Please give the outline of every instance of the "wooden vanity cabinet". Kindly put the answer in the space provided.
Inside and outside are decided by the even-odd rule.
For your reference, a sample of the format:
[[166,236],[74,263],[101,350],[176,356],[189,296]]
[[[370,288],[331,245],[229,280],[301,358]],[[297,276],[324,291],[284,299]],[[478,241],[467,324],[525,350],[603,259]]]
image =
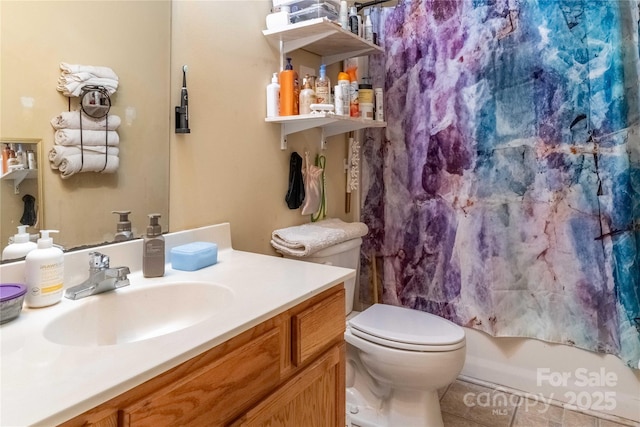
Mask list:
[[340,284],[252,328],[160,375],[66,422],[62,426],[126,427],[195,426],[264,426],[316,427],[344,426],[345,414],[345,347],[343,336],[345,326],[344,301],[344,287]]

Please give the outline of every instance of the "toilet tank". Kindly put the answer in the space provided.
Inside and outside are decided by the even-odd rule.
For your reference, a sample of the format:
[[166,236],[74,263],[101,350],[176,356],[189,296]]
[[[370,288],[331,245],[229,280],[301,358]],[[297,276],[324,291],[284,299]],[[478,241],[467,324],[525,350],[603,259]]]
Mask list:
[[320,250],[307,257],[299,257],[282,254],[285,258],[330,265],[347,268],[355,269],[356,273],[355,277],[349,279],[344,282],[345,290],[345,313],[348,314],[352,311],[355,294],[356,280],[359,275],[360,257],[360,249],[362,242],[362,238],[355,238]]

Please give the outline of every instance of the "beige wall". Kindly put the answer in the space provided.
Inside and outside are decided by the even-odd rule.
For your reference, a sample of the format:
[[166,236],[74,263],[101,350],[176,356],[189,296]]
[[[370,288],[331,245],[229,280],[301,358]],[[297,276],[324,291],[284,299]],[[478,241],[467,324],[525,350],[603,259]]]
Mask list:
[[[269,243],[271,232],[275,229],[308,222],[310,216],[302,216],[299,210],[289,210],[284,200],[287,189],[290,153],[295,150],[301,155],[308,149],[314,158],[319,151],[320,131],[312,130],[289,137],[288,150],[280,151],[280,126],[265,122],[266,85],[270,83],[272,73],[279,70],[278,50],[262,35],[266,16],[270,11],[270,1],[174,1],[172,19],[171,97],[173,105],[179,105],[182,64],[188,64],[188,81],[191,135],[171,135],[170,228],[174,231],[227,221],[231,223],[233,245],[237,249],[275,255]],[[351,221],[354,215],[344,213],[345,178],[343,163],[347,149],[344,135],[329,138],[328,147],[324,154],[327,158],[328,215]],[[320,62],[318,56],[302,53],[292,55],[295,69],[302,65],[318,69]],[[339,64],[329,68],[329,77],[335,82]]]
[[[171,121],[169,94],[169,72],[171,25],[171,3],[167,1],[110,1],[106,0],[60,1],[15,1],[1,0],[0,5],[1,42],[0,137],[41,138],[45,157],[53,144],[54,130],[49,123],[52,118],[68,109],[68,98],[56,91],[60,63],[110,66],[120,77],[120,87],[113,97],[111,113],[121,116],[123,124],[118,131],[121,140],[120,168],[117,174],[82,173],[63,181],[49,166],[49,161],[43,161],[45,213],[44,222],[46,227],[61,230],[54,240],[68,248],[89,243],[99,243],[113,238],[118,217],[112,214],[112,210],[133,210],[132,221],[137,235],[143,233],[148,220],[146,214],[158,211],[166,218],[160,221],[166,229],[168,222],[168,144]],[[5,246],[8,236],[14,234],[20,218],[14,212],[22,212],[22,195],[14,196],[10,182],[2,181],[2,205],[1,246]],[[32,99],[33,106],[23,103],[24,98]],[[72,99],[72,109],[77,106],[77,99]],[[134,114],[127,119],[127,109]]]

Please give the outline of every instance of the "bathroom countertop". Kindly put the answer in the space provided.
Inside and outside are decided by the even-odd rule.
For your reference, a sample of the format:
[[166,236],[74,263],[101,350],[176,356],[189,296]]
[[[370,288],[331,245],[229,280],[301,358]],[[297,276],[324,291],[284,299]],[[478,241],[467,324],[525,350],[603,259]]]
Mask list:
[[[144,278],[140,270],[132,270],[131,285],[111,292],[127,292],[140,287],[176,282],[205,282],[225,286],[233,292],[233,302],[199,323],[182,330],[142,341],[108,346],[83,347],[54,344],[45,338],[43,331],[49,322],[61,315],[100,296],[93,296],[75,301],[64,298],[56,305],[38,309],[24,308],[19,318],[0,327],[1,374],[0,391],[0,426],[53,425],[66,421],[158,375],[323,291],[356,275],[354,270],[239,251],[231,249],[229,224],[199,228],[199,234],[192,235],[187,232],[176,233],[176,239],[167,234],[167,253],[171,246],[194,240],[217,242],[219,251],[217,264],[194,272],[172,270],[169,262],[166,266],[165,277],[152,279]],[[104,253],[113,253],[112,259],[127,251],[141,255],[140,240],[98,249]],[[3,281],[16,277],[17,265],[3,271]]]

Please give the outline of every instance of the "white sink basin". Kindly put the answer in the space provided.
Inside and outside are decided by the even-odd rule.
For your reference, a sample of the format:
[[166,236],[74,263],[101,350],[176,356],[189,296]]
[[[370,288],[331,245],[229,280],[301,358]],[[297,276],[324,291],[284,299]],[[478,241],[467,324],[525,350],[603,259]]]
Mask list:
[[228,288],[214,284],[197,282],[185,282],[126,288],[88,297],[78,301],[69,301],[79,306],[52,320],[44,329],[44,337],[54,343],[73,346],[94,347],[130,343],[149,339],[182,330],[206,320],[230,305],[234,293]]

